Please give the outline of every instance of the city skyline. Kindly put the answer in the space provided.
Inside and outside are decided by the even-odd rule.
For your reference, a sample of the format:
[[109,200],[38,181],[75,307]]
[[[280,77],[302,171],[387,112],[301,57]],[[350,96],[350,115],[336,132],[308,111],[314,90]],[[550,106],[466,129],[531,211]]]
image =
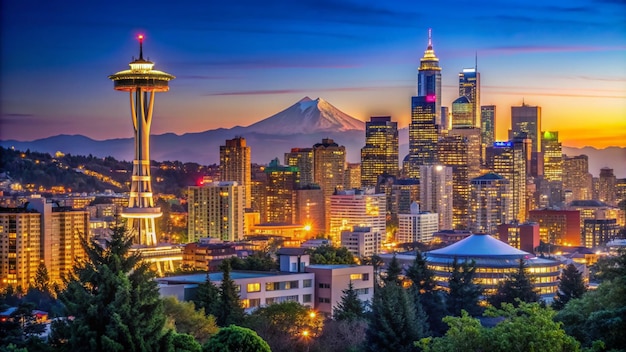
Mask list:
[[[432,28],[433,47],[442,68],[442,105],[449,107],[458,96],[458,72],[475,65],[476,55],[481,79],[481,105],[497,105],[496,139],[504,140],[510,125],[510,108],[524,103],[543,107],[542,130],[558,131],[564,146],[626,146],[626,67],[626,37],[625,4],[613,1],[597,2],[578,0],[565,6],[556,1],[534,4],[519,2],[484,2],[477,5],[454,1],[422,7],[406,1],[391,4],[331,1],[295,3],[276,1],[266,4],[245,1],[234,4],[190,4],[173,7],[157,1],[146,8],[140,4],[97,4],[2,3],[2,62],[0,139],[30,140],[61,134],[82,134],[95,139],[123,138],[132,136],[126,103],[114,94],[106,77],[136,54],[136,35],[145,34],[145,56],[155,58],[155,68],[177,75],[170,94],[159,97],[152,130],[154,134],[198,132],[223,127],[246,126],[272,115],[305,96],[322,97],[353,117],[366,122],[370,116],[389,115],[404,129],[410,121],[410,98],[416,94],[417,67],[427,45],[428,28]],[[139,18],[132,14],[140,8],[147,13]]]

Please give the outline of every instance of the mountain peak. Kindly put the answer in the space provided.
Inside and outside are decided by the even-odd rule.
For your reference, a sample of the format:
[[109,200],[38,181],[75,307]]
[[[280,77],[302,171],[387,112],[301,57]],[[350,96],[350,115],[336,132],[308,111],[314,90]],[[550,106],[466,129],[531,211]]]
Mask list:
[[352,130],[364,130],[364,122],[354,118],[341,111],[323,99],[318,97],[314,100],[306,96],[290,107],[274,115],[247,127],[252,132],[271,134],[286,134],[328,132],[338,132]]

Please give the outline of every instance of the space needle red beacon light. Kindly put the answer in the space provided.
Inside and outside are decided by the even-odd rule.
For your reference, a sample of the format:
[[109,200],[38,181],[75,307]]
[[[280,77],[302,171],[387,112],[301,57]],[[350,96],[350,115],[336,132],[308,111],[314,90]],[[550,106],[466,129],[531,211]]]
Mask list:
[[169,88],[169,81],[175,78],[173,75],[153,69],[154,63],[143,58],[143,35],[138,35],[139,47],[139,58],[129,63],[130,69],[118,72],[107,77],[113,81],[115,90],[129,92],[130,97],[131,117],[134,129],[135,145],[135,158],[133,162],[133,170],[131,182],[131,188],[128,207],[123,209],[122,216],[129,219],[129,227],[135,231],[136,243],[151,246],[156,245],[155,218],[162,216],[160,208],[154,206],[151,182],[149,146],[150,130],[152,119],[155,95],[156,92],[167,92]]

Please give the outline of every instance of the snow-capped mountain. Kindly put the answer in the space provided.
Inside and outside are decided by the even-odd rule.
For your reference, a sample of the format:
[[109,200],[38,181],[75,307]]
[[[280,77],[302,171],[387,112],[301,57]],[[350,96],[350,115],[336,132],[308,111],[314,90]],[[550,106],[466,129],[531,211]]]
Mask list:
[[341,111],[323,99],[319,98],[313,100],[308,97],[305,97],[288,108],[272,116],[251,125],[246,128],[248,132],[285,135],[290,134],[328,132],[342,132],[352,130],[364,130],[365,124],[364,122],[354,118]]

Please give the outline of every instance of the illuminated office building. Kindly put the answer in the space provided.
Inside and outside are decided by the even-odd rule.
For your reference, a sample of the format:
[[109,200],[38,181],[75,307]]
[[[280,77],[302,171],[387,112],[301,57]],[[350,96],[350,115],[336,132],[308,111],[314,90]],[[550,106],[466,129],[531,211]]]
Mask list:
[[571,157],[564,155],[563,158],[563,172],[562,176],[563,180],[563,191],[570,194],[570,201],[577,200],[588,200],[592,199],[592,176],[589,172],[588,167],[588,157],[585,155],[580,155]]
[[471,180],[470,194],[469,215],[470,221],[469,230],[478,233],[486,233],[492,235],[496,235],[498,226],[502,224],[511,222],[513,219],[511,201],[512,203],[512,192],[509,181],[505,178],[495,173],[487,173]]
[[463,96],[467,97],[471,105],[472,119],[472,127],[480,128],[480,74],[476,68],[465,68],[459,74],[459,96]]
[[322,234],[324,234],[325,229],[324,218],[325,220],[324,210],[325,212],[324,196],[323,192],[318,185],[308,185],[310,186],[301,187],[296,190],[296,214],[295,223],[300,224],[308,228],[310,233],[315,236]]
[[469,168],[470,158],[477,159],[474,155],[470,155],[470,143],[467,137],[459,135],[450,135],[440,139],[437,146],[437,152],[439,163],[452,168],[453,172],[453,189],[452,193],[453,213],[453,229],[466,229],[469,223],[469,191],[470,185]]
[[297,215],[296,206],[296,192],[299,187],[299,171],[297,167],[280,165],[279,160],[276,158],[264,169],[267,176],[265,211],[263,213],[265,222],[270,223],[275,223],[294,224]]
[[600,170],[600,174],[598,180],[598,192],[597,199],[605,203],[613,206],[617,205],[616,190],[616,184],[617,180],[612,168],[604,167]]
[[418,202],[412,202],[409,213],[401,213],[398,215],[399,221],[396,236],[396,241],[400,243],[409,243],[418,242],[427,243],[432,241],[434,233],[439,231],[439,218],[438,214],[434,213],[420,211]]
[[225,141],[225,145],[220,146],[220,163],[219,167],[220,173],[220,181],[234,181],[243,186],[244,202],[245,208],[251,208],[252,201],[251,178],[251,149],[247,146],[245,138],[241,137],[238,137]]
[[544,164],[544,178],[549,181],[563,182],[563,163],[562,146],[558,139],[558,131],[544,131],[542,134],[541,142],[543,150]]
[[393,122],[389,116],[382,117],[371,117],[369,122],[366,122],[365,133],[365,145],[361,150],[361,187],[372,187],[376,186],[379,176],[383,174],[393,176],[397,176],[398,172],[398,135],[397,122]]
[[450,124],[449,120],[451,119],[450,114],[449,107],[445,106],[441,106],[441,118],[439,121],[439,125],[440,131],[438,132],[442,133],[444,130],[448,130],[450,128]]
[[0,208],[0,288],[4,288],[8,286],[18,286],[26,288],[32,285],[39,265],[42,260],[41,245],[42,237],[41,228],[41,214],[32,209],[27,209],[21,208]]
[[486,105],[481,107],[480,122],[482,151],[481,152],[481,159],[484,164],[485,151],[487,146],[491,146],[495,142],[496,120],[496,105]]
[[525,137],[531,140],[531,156],[530,169],[526,172],[534,177],[543,176],[543,147],[541,143],[541,107],[522,104],[522,106],[515,106],[511,107],[511,124],[512,128],[509,132],[509,139]]
[[370,227],[364,227],[354,226],[352,230],[345,230],[341,232],[341,247],[344,247],[356,257],[361,258],[369,257],[380,253],[384,239],[384,233],[372,231]]
[[289,153],[285,153],[284,160],[285,165],[290,166],[294,166],[298,168],[300,176],[300,187],[305,187],[314,183],[314,154],[312,148],[292,148]]
[[529,211],[529,220],[539,224],[540,240],[546,243],[557,245],[574,246],[581,246],[581,218],[580,211],[576,210],[539,209]]
[[351,190],[339,191],[330,197],[330,210],[329,214],[330,222],[330,239],[336,244],[340,244],[341,231],[352,231],[354,227],[369,227],[371,232],[386,235],[386,198],[384,194],[376,194],[372,188],[368,188],[363,190]]
[[188,242],[195,242],[202,238],[213,238],[225,241],[238,241],[243,239],[244,231],[244,186],[240,185],[235,181],[222,181],[204,184],[203,186],[193,186],[188,188]]
[[159,207],[155,207],[153,197],[151,182],[149,146],[150,134],[155,96],[155,92],[167,92],[169,88],[169,81],[176,77],[161,71],[153,70],[154,63],[143,58],[143,52],[142,48],[143,36],[139,35],[140,49],[139,58],[130,63],[130,69],[118,72],[107,77],[114,81],[114,90],[130,92],[131,116],[134,130],[135,152],[135,158],[133,162],[133,171],[131,181],[131,188],[128,208],[123,210],[122,217],[129,218],[129,227],[135,231],[136,243],[150,246],[157,244],[155,218],[160,217],[162,213]]
[[428,35],[428,45],[423,57],[420,60],[420,66],[418,69],[418,73],[417,96],[426,97],[432,97],[428,100],[434,100],[434,104],[435,124],[438,124],[442,118],[441,114],[442,110],[441,103],[442,103],[441,94],[441,67],[439,67],[439,61],[434,52],[432,42],[432,32],[429,28]]
[[453,229],[453,168],[448,166],[440,165],[427,165],[421,167],[420,174],[421,174],[420,185],[420,202],[422,210],[439,214],[439,229],[446,230]]
[[475,127],[475,118],[474,113],[475,113],[473,104],[470,102],[469,98],[465,96],[461,96],[452,102],[452,117],[451,122],[452,124],[451,129],[460,128],[470,128]]
[[420,166],[425,165],[431,165],[436,163],[436,158],[437,142],[439,137],[436,112],[436,106],[434,97],[428,96],[418,96],[412,98],[411,122],[409,126],[409,153],[404,162],[405,175],[410,178],[420,179]]
[[540,245],[540,229],[539,224],[531,222],[517,223],[512,223],[502,224],[498,226],[498,238],[513,247],[533,254],[535,248]]
[[343,189],[345,182],[345,176],[346,154],[345,147],[337,144],[333,139],[326,138],[313,146],[314,158],[314,182],[320,186],[324,194],[325,200],[325,230],[329,229],[330,196],[337,190]]
[[506,178],[509,182],[513,193],[512,200],[512,208],[514,220],[521,223],[525,221],[527,212],[526,201],[526,187],[527,183],[526,174],[526,170],[527,158],[524,152],[525,148],[523,138],[505,142],[496,142],[490,147],[486,148],[486,166],[493,172]]
[[[479,128],[455,128],[448,131],[448,136],[462,136],[467,147],[468,161],[467,168],[468,166],[468,176],[470,180],[481,175],[481,158],[476,156],[481,156],[481,145],[480,134],[481,132]],[[437,158],[440,158],[439,154]]]
[[344,178],[345,180],[344,189],[348,189],[361,188],[361,163],[346,163],[345,175]]

